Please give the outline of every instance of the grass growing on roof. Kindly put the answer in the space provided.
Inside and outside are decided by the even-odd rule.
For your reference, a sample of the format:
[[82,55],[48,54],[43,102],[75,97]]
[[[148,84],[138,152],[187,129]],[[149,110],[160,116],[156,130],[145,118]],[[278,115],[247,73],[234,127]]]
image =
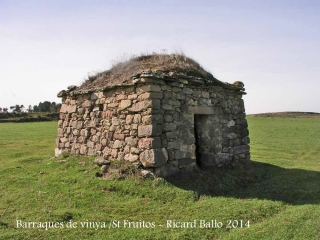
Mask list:
[[161,54],[155,53],[150,55],[146,54],[143,54],[139,56],[134,56],[128,60],[116,64],[109,70],[95,74],[96,75],[91,76],[81,85],[79,89],[85,90],[98,88],[122,84],[129,84],[132,80],[132,76],[141,72],[144,71],[150,70],[154,72],[161,71],[165,73],[168,73],[172,71],[190,76],[199,77],[209,79],[215,79],[212,74],[204,70],[199,63],[183,54]]

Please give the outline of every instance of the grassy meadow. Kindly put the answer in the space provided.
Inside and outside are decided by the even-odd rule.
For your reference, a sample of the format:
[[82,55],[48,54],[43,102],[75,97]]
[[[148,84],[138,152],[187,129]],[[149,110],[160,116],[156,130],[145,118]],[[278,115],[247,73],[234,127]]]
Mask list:
[[[93,164],[93,157],[78,157],[70,156],[63,159],[57,159],[53,157],[58,122],[24,123],[0,123],[0,239],[320,239],[320,118],[265,118],[248,116],[251,144],[252,165],[241,166],[237,169],[224,169],[205,172],[200,175],[190,175],[180,179],[149,179],[145,180],[135,176],[126,179],[104,180],[95,176],[100,169]],[[174,220],[178,222],[192,222],[196,220],[197,228],[166,228],[166,220]],[[24,222],[58,222],[54,229],[48,223],[47,228],[22,228]],[[200,228],[200,220],[204,220],[208,223],[221,222],[223,227]],[[134,224],[124,226],[124,220],[147,226],[154,222],[155,228],[136,228]],[[226,228],[230,220],[234,227]],[[99,224],[90,226],[90,222],[99,222]]]

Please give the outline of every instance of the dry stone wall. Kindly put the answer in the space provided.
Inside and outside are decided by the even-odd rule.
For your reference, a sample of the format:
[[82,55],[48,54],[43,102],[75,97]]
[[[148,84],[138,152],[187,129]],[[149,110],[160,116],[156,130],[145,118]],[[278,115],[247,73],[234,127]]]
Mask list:
[[175,174],[181,169],[189,170],[199,166],[203,167],[210,166],[234,165],[239,161],[246,161],[250,159],[248,131],[242,94],[233,88],[227,88],[222,86],[194,84],[186,80],[172,81],[167,81],[156,79],[140,79],[135,85],[118,87],[103,91],[77,95],[67,95],[63,98],[58,125],[58,131],[56,155],[67,152],[79,155],[98,155],[107,161],[118,160],[126,160],[142,166],[158,175],[165,176]]

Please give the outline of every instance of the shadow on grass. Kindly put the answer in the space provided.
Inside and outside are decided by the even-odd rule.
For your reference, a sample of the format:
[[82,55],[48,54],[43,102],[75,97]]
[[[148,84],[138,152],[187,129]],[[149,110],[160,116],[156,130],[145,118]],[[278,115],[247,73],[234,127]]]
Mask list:
[[234,169],[220,169],[200,170],[199,172],[181,175],[178,177],[165,179],[170,183],[180,188],[194,191],[199,199],[201,195],[220,196],[232,197],[244,199],[249,198],[263,199],[281,201],[291,204],[297,205],[302,204],[320,204],[320,172],[297,169],[286,169],[276,166],[264,163],[252,162],[250,164],[244,165],[240,165]]

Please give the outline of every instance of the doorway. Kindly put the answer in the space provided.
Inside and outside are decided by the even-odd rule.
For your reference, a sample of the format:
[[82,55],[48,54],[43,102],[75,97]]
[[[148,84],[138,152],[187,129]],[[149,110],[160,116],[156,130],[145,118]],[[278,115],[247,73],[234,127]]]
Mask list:
[[196,150],[196,162],[199,167],[209,166],[213,166],[215,163],[214,159],[216,142],[217,141],[216,134],[220,132],[219,125],[214,119],[214,115],[200,114],[194,114],[194,131]]

